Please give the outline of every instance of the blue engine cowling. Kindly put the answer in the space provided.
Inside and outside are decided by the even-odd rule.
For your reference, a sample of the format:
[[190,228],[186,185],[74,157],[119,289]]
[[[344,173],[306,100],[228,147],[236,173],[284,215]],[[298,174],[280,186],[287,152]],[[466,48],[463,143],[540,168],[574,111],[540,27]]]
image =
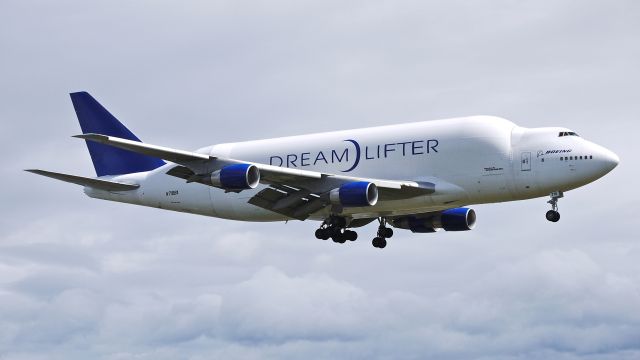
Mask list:
[[361,207],[372,206],[376,204],[378,199],[378,191],[376,185],[369,182],[360,181],[358,182],[353,182],[344,184],[330,192],[330,201],[335,204],[339,204],[345,207]]
[[470,208],[455,208],[432,214],[425,214],[414,216],[408,216],[396,218],[390,220],[391,224],[396,227],[410,230],[415,233],[429,233],[441,228],[447,231],[463,231],[470,230],[474,227],[476,220],[476,214],[474,210]]
[[233,165],[228,165],[211,174],[211,184],[218,187],[228,190],[243,190],[256,188],[260,180],[260,174],[259,170],[255,165],[249,164],[231,164]]
[[474,210],[470,208],[454,208],[443,211],[440,215],[440,223],[442,228],[447,231],[465,231],[470,230],[474,227],[476,220],[476,215]]

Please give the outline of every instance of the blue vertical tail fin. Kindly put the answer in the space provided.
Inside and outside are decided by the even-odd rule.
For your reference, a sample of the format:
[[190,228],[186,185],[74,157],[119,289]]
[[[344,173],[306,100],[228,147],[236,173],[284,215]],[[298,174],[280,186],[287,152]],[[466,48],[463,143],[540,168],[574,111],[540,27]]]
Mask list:
[[[152,170],[166,164],[163,160],[94,142],[86,141],[87,146],[96,172],[98,176],[127,174]],[[83,134],[92,133],[107,135],[140,142],[138,138],[90,95],[86,92],[76,92],[70,94],[73,105],[82,130]]]

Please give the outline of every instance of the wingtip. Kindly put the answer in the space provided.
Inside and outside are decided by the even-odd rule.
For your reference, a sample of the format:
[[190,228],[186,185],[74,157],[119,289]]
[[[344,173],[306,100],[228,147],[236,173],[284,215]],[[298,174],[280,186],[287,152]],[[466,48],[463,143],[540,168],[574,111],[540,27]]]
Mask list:
[[23,171],[39,175],[45,175],[49,172],[43,170],[37,169],[24,169]]

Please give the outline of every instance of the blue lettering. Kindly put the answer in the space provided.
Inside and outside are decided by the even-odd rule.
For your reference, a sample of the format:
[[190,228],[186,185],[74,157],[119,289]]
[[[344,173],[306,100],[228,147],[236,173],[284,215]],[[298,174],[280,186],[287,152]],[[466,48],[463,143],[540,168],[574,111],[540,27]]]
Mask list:
[[308,152],[304,152],[306,153],[302,153],[300,159],[300,166],[307,166],[309,165],[308,161],[307,163],[304,162],[309,160],[310,153]]
[[[340,170],[343,172],[349,172],[356,168],[358,165],[360,161],[361,157],[361,148],[359,144],[356,140],[350,139],[348,139],[343,141],[351,143],[354,145],[355,150],[355,154],[353,164],[349,168],[345,170]],[[348,162],[348,158],[347,156],[347,160]]]
[[313,164],[315,166],[317,162],[321,160],[325,162],[325,164],[328,164],[328,162],[325,157],[322,151],[320,151],[317,155],[315,160]]
[[389,149],[389,146],[393,146],[397,144],[391,143],[393,144],[385,144],[384,147],[384,157],[387,158],[388,154],[388,152],[392,152],[396,150],[394,149]]
[[421,144],[425,142],[421,140],[419,141],[413,141],[412,144],[412,155],[416,155],[423,154],[423,152],[422,151],[418,152],[419,149],[423,149],[424,148],[422,145],[418,145],[416,144]]
[[[271,156],[270,159],[270,165],[278,166],[282,166],[283,164],[283,159],[281,157],[277,156]],[[274,159],[280,160],[279,161],[279,163],[277,164],[274,163]]]
[[373,157],[369,157],[368,151],[369,147],[367,146],[365,146],[365,160],[370,160],[375,158]]
[[341,156],[339,157],[337,152],[335,151],[337,150],[332,150],[332,163],[336,162],[337,159],[337,162],[342,162],[342,159],[345,158],[347,162],[348,160],[348,149],[345,149]]
[[289,154],[288,156],[287,154],[287,167],[291,167],[289,165],[290,163],[293,167],[297,167],[295,163],[296,160],[297,162],[297,155],[293,154]]
[[[438,152],[436,148],[437,147],[439,143],[438,140],[432,139],[427,141],[427,153],[429,153],[429,149],[430,149],[437,153]],[[432,143],[434,143],[434,145],[429,145]]]
[[[434,153],[438,153],[439,140],[435,139],[421,140],[382,144],[376,145],[375,153],[372,145],[368,145],[364,147],[364,160],[369,160],[385,158],[389,158],[393,152],[398,152],[402,151],[402,156],[417,155]],[[329,161],[323,151],[318,151],[315,156],[312,163],[312,152],[304,152],[297,154],[290,154],[281,156],[271,155],[268,163],[273,166],[300,167],[314,166],[321,162],[329,165]],[[331,163],[336,163],[349,162],[349,147],[342,150],[326,150],[331,152]],[[361,159],[361,146],[354,140],[344,140],[351,143],[355,146],[356,152],[354,162],[351,168],[343,171],[347,172],[353,170],[358,164]]]
[[402,145],[402,155],[405,156],[406,156],[406,149],[405,149],[407,144],[409,144],[412,142],[402,142],[397,144]]

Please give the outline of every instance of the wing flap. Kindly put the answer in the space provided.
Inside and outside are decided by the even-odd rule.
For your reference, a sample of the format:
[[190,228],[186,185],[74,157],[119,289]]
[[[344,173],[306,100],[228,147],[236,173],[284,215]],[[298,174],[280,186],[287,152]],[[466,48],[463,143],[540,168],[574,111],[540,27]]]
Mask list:
[[283,186],[279,186],[275,187],[271,186],[262,190],[250,199],[249,203],[254,205],[286,216],[294,219],[303,220],[307,219],[311,214],[330,205],[328,198],[313,194],[309,191],[304,189],[299,189]]
[[59,180],[93,188],[108,191],[128,191],[137,189],[140,186],[136,184],[130,184],[101,179],[98,179],[66,174],[36,169],[27,169],[25,171]]
[[289,195],[285,193],[270,187],[268,187],[259,192],[251,198],[250,197],[249,203],[256,206],[281,214],[294,219],[305,220],[309,215],[296,215],[296,208],[294,204],[284,207],[275,207],[273,206],[283,199],[287,199]]

